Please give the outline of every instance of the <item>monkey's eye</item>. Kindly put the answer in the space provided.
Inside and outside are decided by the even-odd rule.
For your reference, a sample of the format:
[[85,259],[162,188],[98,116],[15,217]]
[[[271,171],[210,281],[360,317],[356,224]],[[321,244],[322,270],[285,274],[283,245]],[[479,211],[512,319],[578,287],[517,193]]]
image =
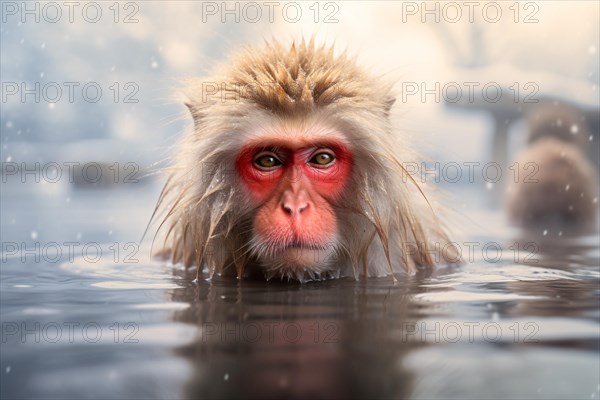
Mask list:
[[309,163],[313,164],[314,166],[321,167],[326,167],[335,161],[335,155],[332,153],[328,151],[321,151],[317,153],[309,160]]
[[283,163],[274,155],[269,153],[270,154],[266,154],[258,155],[254,160],[255,166],[262,170],[271,170],[277,167]]

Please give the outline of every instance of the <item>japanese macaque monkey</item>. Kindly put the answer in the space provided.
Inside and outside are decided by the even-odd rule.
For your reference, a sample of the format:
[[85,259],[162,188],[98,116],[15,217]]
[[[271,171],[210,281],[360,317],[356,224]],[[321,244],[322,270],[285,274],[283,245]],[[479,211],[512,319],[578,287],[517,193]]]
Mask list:
[[597,229],[598,205],[598,176],[597,167],[592,164],[586,155],[586,150],[590,133],[581,113],[569,106],[550,103],[542,103],[528,114],[527,121],[529,132],[528,146],[516,158],[520,171],[518,181],[509,186],[507,193],[507,209],[510,220],[515,224],[526,228],[545,229],[549,227],[564,229],[572,233],[584,233]]
[[412,273],[417,266],[430,267],[437,263],[460,261],[453,246],[448,247],[449,239],[422,190],[403,168],[401,154],[412,154],[390,122],[389,113],[394,100],[390,84],[370,75],[344,54],[337,56],[332,48],[303,42],[287,46],[269,42],[262,48],[249,48],[237,54],[207,79],[189,82],[184,94],[195,125],[178,146],[175,161],[154,213],[163,217],[160,229],[166,233],[165,246],[173,262],[207,269],[210,274],[234,271],[240,279],[251,271],[262,271],[267,278],[278,277],[302,281],[347,275],[383,276],[404,270]]

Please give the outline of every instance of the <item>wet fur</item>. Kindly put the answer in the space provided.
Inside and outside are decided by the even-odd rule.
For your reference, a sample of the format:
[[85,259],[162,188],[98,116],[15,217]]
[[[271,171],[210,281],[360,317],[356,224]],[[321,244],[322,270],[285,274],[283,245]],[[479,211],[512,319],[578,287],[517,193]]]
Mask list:
[[210,78],[187,82],[186,103],[193,117],[194,127],[185,136],[176,150],[173,164],[153,216],[160,224],[158,229],[164,236],[165,246],[173,263],[181,262],[187,266],[207,267],[210,275],[233,269],[238,277],[243,277],[256,262],[252,238],[252,218],[257,209],[248,200],[234,166],[236,156],[244,143],[251,139],[257,127],[291,122],[297,126],[330,126],[344,133],[353,152],[354,162],[348,187],[353,189],[333,205],[339,224],[339,244],[332,249],[330,267],[322,271],[297,271],[272,268],[265,272],[268,277],[277,276],[303,280],[345,275],[381,276],[400,271],[413,272],[417,266],[432,267],[436,262],[457,261],[454,253],[444,253],[436,260],[435,244],[442,247],[448,242],[448,238],[419,185],[403,169],[400,153],[410,153],[398,132],[390,123],[389,112],[394,100],[389,83],[367,74],[347,54],[335,55],[333,48],[302,41],[287,47],[275,42],[265,44],[264,48],[247,48],[217,69]]

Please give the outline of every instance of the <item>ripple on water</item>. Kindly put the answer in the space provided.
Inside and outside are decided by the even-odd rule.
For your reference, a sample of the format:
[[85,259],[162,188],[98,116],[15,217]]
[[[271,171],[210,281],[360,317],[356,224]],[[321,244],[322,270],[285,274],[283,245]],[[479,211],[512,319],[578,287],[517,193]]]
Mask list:
[[52,315],[59,314],[61,311],[57,309],[38,307],[29,307],[24,309],[23,309],[22,313],[25,315]]
[[422,282],[421,286],[430,290],[414,295],[417,301],[423,302],[448,304],[498,302],[513,302],[546,299],[555,294],[551,291],[542,294],[538,291],[524,292],[515,291],[510,288],[516,283],[533,284],[543,281],[545,286],[551,282],[559,282],[562,286],[569,282],[576,284],[595,281],[600,278],[600,271],[587,268],[571,268],[567,270],[528,265],[512,264],[498,264],[470,263],[450,272],[436,275],[430,279]]
[[158,261],[149,256],[150,250],[139,250],[138,255],[147,255],[144,257],[139,257],[133,263],[115,262],[111,258],[102,259],[96,262],[91,262],[82,257],[76,259],[72,262],[62,264],[61,269],[67,272],[86,276],[92,278],[101,278],[89,284],[93,287],[109,289],[172,289],[181,287],[173,281],[172,269],[178,266],[165,267],[165,263]]
[[441,292],[423,293],[415,295],[415,299],[430,302],[439,302],[443,303],[458,302],[479,302],[486,301],[490,302],[499,301],[509,301],[529,299],[539,299],[544,297],[538,296],[521,295],[513,293],[489,292],[471,292],[465,291],[451,290]]
[[454,272],[447,274],[438,276],[430,282],[422,285],[426,287],[450,287],[465,284],[496,283],[526,281],[578,280],[581,279],[596,279],[600,278],[600,271],[584,270],[579,269],[571,271],[517,264],[501,265],[497,265],[467,264]]
[[176,302],[169,303],[153,303],[137,304],[130,307],[133,309],[139,309],[160,310],[180,310],[185,309],[190,307],[190,303]]

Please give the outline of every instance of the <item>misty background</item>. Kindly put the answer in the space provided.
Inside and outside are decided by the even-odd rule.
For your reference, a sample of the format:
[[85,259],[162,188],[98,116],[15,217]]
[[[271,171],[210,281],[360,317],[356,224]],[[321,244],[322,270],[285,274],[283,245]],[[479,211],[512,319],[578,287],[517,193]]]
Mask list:
[[[66,197],[74,183],[63,179],[56,185],[11,185],[11,180],[23,176],[13,168],[55,162],[67,173],[64,163],[100,162],[119,170],[119,183],[129,173],[140,179],[167,164],[170,147],[192,123],[177,95],[184,78],[208,75],[213,66],[241,46],[273,38],[283,42],[312,37],[355,55],[366,69],[398,81],[396,106],[400,133],[415,143],[427,159],[442,162],[488,162],[500,157],[509,160],[525,141],[525,130],[519,118],[528,100],[557,99],[579,106],[593,126],[590,142],[591,154],[598,145],[597,135],[599,68],[599,4],[590,1],[512,2],[476,2],[472,9],[461,2],[274,2],[230,2],[147,1],[141,2],[82,2],[70,9],[62,2],[37,3],[3,2],[0,36],[2,94],[1,131],[4,196],[31,190]],[[481,88],[488,83],[503,88],[501,101],[492,102],[481,99]],[[497,130],[506,130],[508,155],[496,155],[492,144]],[[469,99],[465,82],[476,83],[474,99]],[[460,101],[446,101],[456,96],[455,87],[463,89]],[[485,182],[477,179],[476,188],[486,190]],[[423,96],[423,88],[437,93]]]

